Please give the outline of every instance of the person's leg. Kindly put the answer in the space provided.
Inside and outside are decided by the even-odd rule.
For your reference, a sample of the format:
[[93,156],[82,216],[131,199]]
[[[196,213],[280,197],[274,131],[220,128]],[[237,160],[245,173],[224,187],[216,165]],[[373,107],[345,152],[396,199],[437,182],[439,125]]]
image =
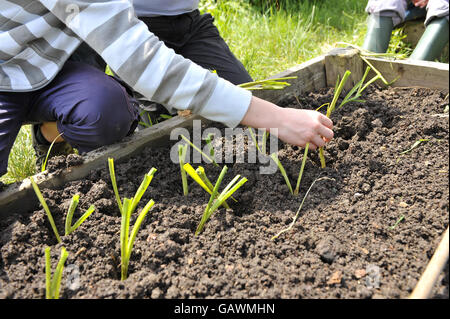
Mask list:
[[7,171],[9,154],[16,138],[29,110],[29,93],[0,92],[0,176],[3,176]]
[[383,53],[387,51],[389,44],[393,28],[397,25],[404,21],[407,7],[407,1],[403,0],[369,0],[365,10],[369,14],[368,21],[368,25],[366,35],[363,46],[363,49],[373,52],[379,53]]
[[179,53],[186,58],[187,58],[207,69],[216,71],[218,75],[236,85],[253,81],[251,77],[243,65],[234,55],[220,34],[217,28],[214,24],[214,18],[209,14],[200,15],[197,10],[189,15],[192,20],[192,27],[190,31],[190,36],[187,42],[180,48]]
[[427,16],[425,22],[426,29],[410,57],[413,60],[421,60],[432,61],[438,58],[449,41],[449,4],[448,0],[434,0],[428,2],[427,9]]
[[62,138],[81,153],[87,152],[104,145],[111,144],[120,140],[132,131],[137,119],[137,113],[131,99],[124,88],[116,81],[102,72],[88,65],[77,62],[67,62],[55,79],[46,87],[34,93],[31,111],[27,120],[31,122],[56,122],[57,132],[49,133],[54,135],[62,132]]

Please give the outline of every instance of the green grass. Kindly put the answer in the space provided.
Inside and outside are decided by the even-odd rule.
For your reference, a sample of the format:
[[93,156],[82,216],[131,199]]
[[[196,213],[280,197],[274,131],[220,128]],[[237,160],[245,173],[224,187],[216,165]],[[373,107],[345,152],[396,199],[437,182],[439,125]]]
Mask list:
[[319,1],[280,1],[280,9],[272,8],[262,11],[259,7],[250,5],[248,1],[241,0],[223,1],[202,0],[203,11],[208,11],[214,16],[216,25],[233,52],[244,65],[255,80],[261,80],[324,53],[328,52],[336,42],[345,41],[361,45],[364,38],[366,16],[364,12],[366,2],[358,0],[341,1],[337,0]]

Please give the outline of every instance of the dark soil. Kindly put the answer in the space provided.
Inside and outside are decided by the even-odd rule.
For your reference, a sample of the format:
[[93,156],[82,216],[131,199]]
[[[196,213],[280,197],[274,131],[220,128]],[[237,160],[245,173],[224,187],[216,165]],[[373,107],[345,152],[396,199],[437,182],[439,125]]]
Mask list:
[[[79,209],[74,220],[92,204],[98,209],[71,235],[63,238],[63,243],[58,245],[43,209],[9,217],[0,221],[0,298],[45,298],[44,248],[52,247],[52,263],[55,268],[62,245],[69,251],[60,298],[405,298],[411,293],[437,246],[449,220],[449,124],[448,115],[440,116],[449,100],[443,93],[423,88],[390,88],[386,89],[370,89],[364,97],[367,102],[348,105],[333,114],[335,138],[325,149],[327,168],[321,170],[316,152],[311,153],[306,165],[299,197],[290,194],[280,173],[265,176],[259,173],[260,164],[230,164],[225,183],[238,173],[249,180],[235,195],[239,202],[228,201],[232,209],[221,209],[214,214],[198,238],[194,233],[209,198],[205,191],[191,181],[189,197],[182,196],[179,166],[170,161],[169,148],[147,150],[125,162],[116,164],[117,180],[121,197],[132,197],[146,172],[153,166],[158,170],[138,209],[151,199],[156,202],[139,231],[131,258],[128,280],[120,281],[120,230],[121,220],[112,189],[106,162],[104,168],[93,172],[85,180],[70,183],[62,190],[42,190],[61,234],[64,228],[64,218],[72,196],[81,193]],[[280,143],[279,157],[295,186],[304,150]],[[284,101],[283,106],[314,108],[332,100],[332,91],[328,89]],[[318,176],[327,177],[316,182],[304,203],[293,229],[272,242],[271,237],[290,224],[308,187]],[[448,265],[434,288],[434,298],[448,298]],[[205,167],[210,179],[215,180],[221,170],[207,163]],[[410,152],[400,155],[420,139],[429,139]]]

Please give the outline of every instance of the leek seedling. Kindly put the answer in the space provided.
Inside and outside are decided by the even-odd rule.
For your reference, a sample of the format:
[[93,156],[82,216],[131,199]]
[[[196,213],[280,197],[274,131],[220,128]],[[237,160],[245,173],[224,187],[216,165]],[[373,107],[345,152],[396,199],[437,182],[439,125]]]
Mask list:
[[62,242],[60,237],[53,218],[51,213],[42,195],[42,194],[39,189],[33,178],[33,177],[28,178],[30,179],[32,186],[38,198],[46,213],[54,233],[57,239],[58,243]]
[[266,155],[266,151],[267,139],[270,133],[267,131],[264,132],[262,139],[261,147],[260,147],[255,134],[252,128],[250,127],[248,127],[249,132],[252,139],[258,151],[262,154]]
[[52,278],[51,271],[50,246],[45,249],[45,257],[46,265],[45,269],[46,275],[46,299],[59,299],[60,286],[64,267],[64,264],[68,257],[68,253],[64,247],[61,248],[61,255]]
[[294,194],[293,189],[290,182],[289,177],[288,177],[284,168],[280,161],[279,161],[277,153],[273,153],[270,155],[271,157],[277,165],[284,179],[286,184],[288,187],[291,194]]
[[403,219],[404,221],[405,215],[402,215],[395,223],[395,224],[389,227],[391,229],[389,230],[394,230]]
[[[72,221],[74,212],[79,202],[79,194],[72,196],[72,200],[67,213],[65,223],[65,236],[69,235],[79,227],[95,210],[95,206],[91,205],[88,209],[77,221],[73,226]],[[34,177],[30,177],[30,181],[37,196],[46,213],[54,233],[57,239],[58,243],[62,242],[58,232],[54,220],[46,202],[33,178]]]
[[187,138],[183,135],[180,136],[185,140],[185,141],[201,154],[209,161],[215,165],[216,167],[220,167],[219,166],[216,162],[214,158],[212,158],[206,154],[196,146]]
[[287,228],[282,230],[272,237],[271,240],[275,240],[276,239],[282,234],[292,229],[299,216],[299,214],[307,197],[313,186],[316,182],[325,179],[330,179],[332,178],[324,177],[318,177],[313,181],[305,194],[299,207],[293,220],[289,226]]
[[139,214],[137,219],[132,229],[131,233],[129,232],[130,226],[130,219],[133,209],[133,203],[134,199],[124,198],[123,207],[121,226],[120,244],[121,246],[121,280],[125,280],[127,278],[129,261],[133,247],[136,236],[143,221],[145,217],[154,204],[153,200],[149,201]]
[[[210,181],[207,177],[203,167],[200,166],[197,170],[193,170],[195,169],[188,163],[184,164],[184,169],[191,178],[195,181],[206,191],[212,196],[214,187]],[[224,208],[228,209],[230,208],[226,202],[223,203]]]
[[73,196],[66,218],[65,227],[65,236],[69,235],[81,225],[95,210],[95,206],[91,205],[88,209],[77,221],[73,226],[72,224],[72,220],[74,212],[79,202],[79,195],[77,194]]
[[[145,192],[149,186],[157,170],[156,168],[151,168],[149,172],[145,175],[143,180],[141,184],[137,190],[133,198],[132,207],[132,212],[134,211],[142,197]],[[111,158],[108,159],[109,166],[110,176],[117,203],[118,203],[119,209],[122,216],[123,214],[123,206],[118,190],[115,173],[114,168],[114,160]]]
[[215,153],[214,146],[212,144],[212,139],[214,135],[215,134],[211,133],[207,135],[206,142],[209,149],[209,154],[214,161],[215,163]]
[[187,177],[186,172],[183,167],[184,166],[187,152],[187,148],[188,146],[186,144],[182,145],[180,144],[178,147],[178,151],[180,168],[182,181],[183,192],[184,196],[187,196],[188,194],[188,188]]
[[226,199],[227,199],[245,183],[248,181],[245,177],[240,179],[241,175],[236,175],[233,179],[225,188],[219,195],[218,191],[221,183],[227,171],[227,166],[224,166],[217,180],[210,198],[201,220],[196,230],[195,234],[196,236],[202,231],[205,224],[209,219],[214,212],[221,206],[222,206]]
[[43,163],[41,168],[41,172],[44,172],[46,169],[47,162],[52,149],[58,138],[64,134],[62,133],[59,134],[59,135],[55,137],[55,138],[52,142],[47,152],[46,157]]
[[[338,109],[348,103],[353,102],[364,102],[364,100],[360,99],[363,91],[371,84],[380,79],[385,85],[390,85],[398,79],[395,79],[389,83],[378,70],[362,55],[360,57],[366,62],[368,66],[362,78],[347,94],[341,102],[338,107]],[[344,75],[341,81],[337,80],[336,87],[332,101],[327,108],[326,116],[330,117],[332,112],[334,111],[336,107],[337,101],[351,72],[347,70]],[[319,150],[319,155],[322,169],[326,167],[325,156],[324,158],[323,146]],[[377,74],[364,85],[364,83],[368,74],[371,69]]]
[[420,139],[418,140],[408,149],[400,153],[402,155],[410,152],[416,148],[421,144],[425,142],[427,142],[431,140],[429,139]]
[[283,89],[287,86],[291,86],[290,85],[287,81],[286,83],[285,80],[295,79],[298,77],[294,76],[292,77],[288,77],[269,79],[262,80],[258,81],[243,83],[237,86],[249,90],[279,90]]
[[115,173],[114,166],[114,159],[112,158],[108,158],[109,170],[111,180],[113,188],[115,195],[116,201],[118,205],[120,212],[122,212],[122,202],[119,195],[118,190]]

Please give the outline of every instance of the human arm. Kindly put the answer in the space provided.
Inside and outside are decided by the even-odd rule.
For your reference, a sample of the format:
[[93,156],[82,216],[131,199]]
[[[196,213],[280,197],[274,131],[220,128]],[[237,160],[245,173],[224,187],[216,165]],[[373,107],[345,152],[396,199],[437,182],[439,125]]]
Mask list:
[[251,126],[251,127],[265,129],[275,134],[283,141],[291,144],[303,147],[309,142],[311,151],[318,147],[322,147],[333,138],[333,133],[332,129],[333,125],[332,121],[324,115],[316,111],[308,110],[303,110],[288,108],[283,108],[269,102],[252,96],[250,106],[241,123],[242,125]]

